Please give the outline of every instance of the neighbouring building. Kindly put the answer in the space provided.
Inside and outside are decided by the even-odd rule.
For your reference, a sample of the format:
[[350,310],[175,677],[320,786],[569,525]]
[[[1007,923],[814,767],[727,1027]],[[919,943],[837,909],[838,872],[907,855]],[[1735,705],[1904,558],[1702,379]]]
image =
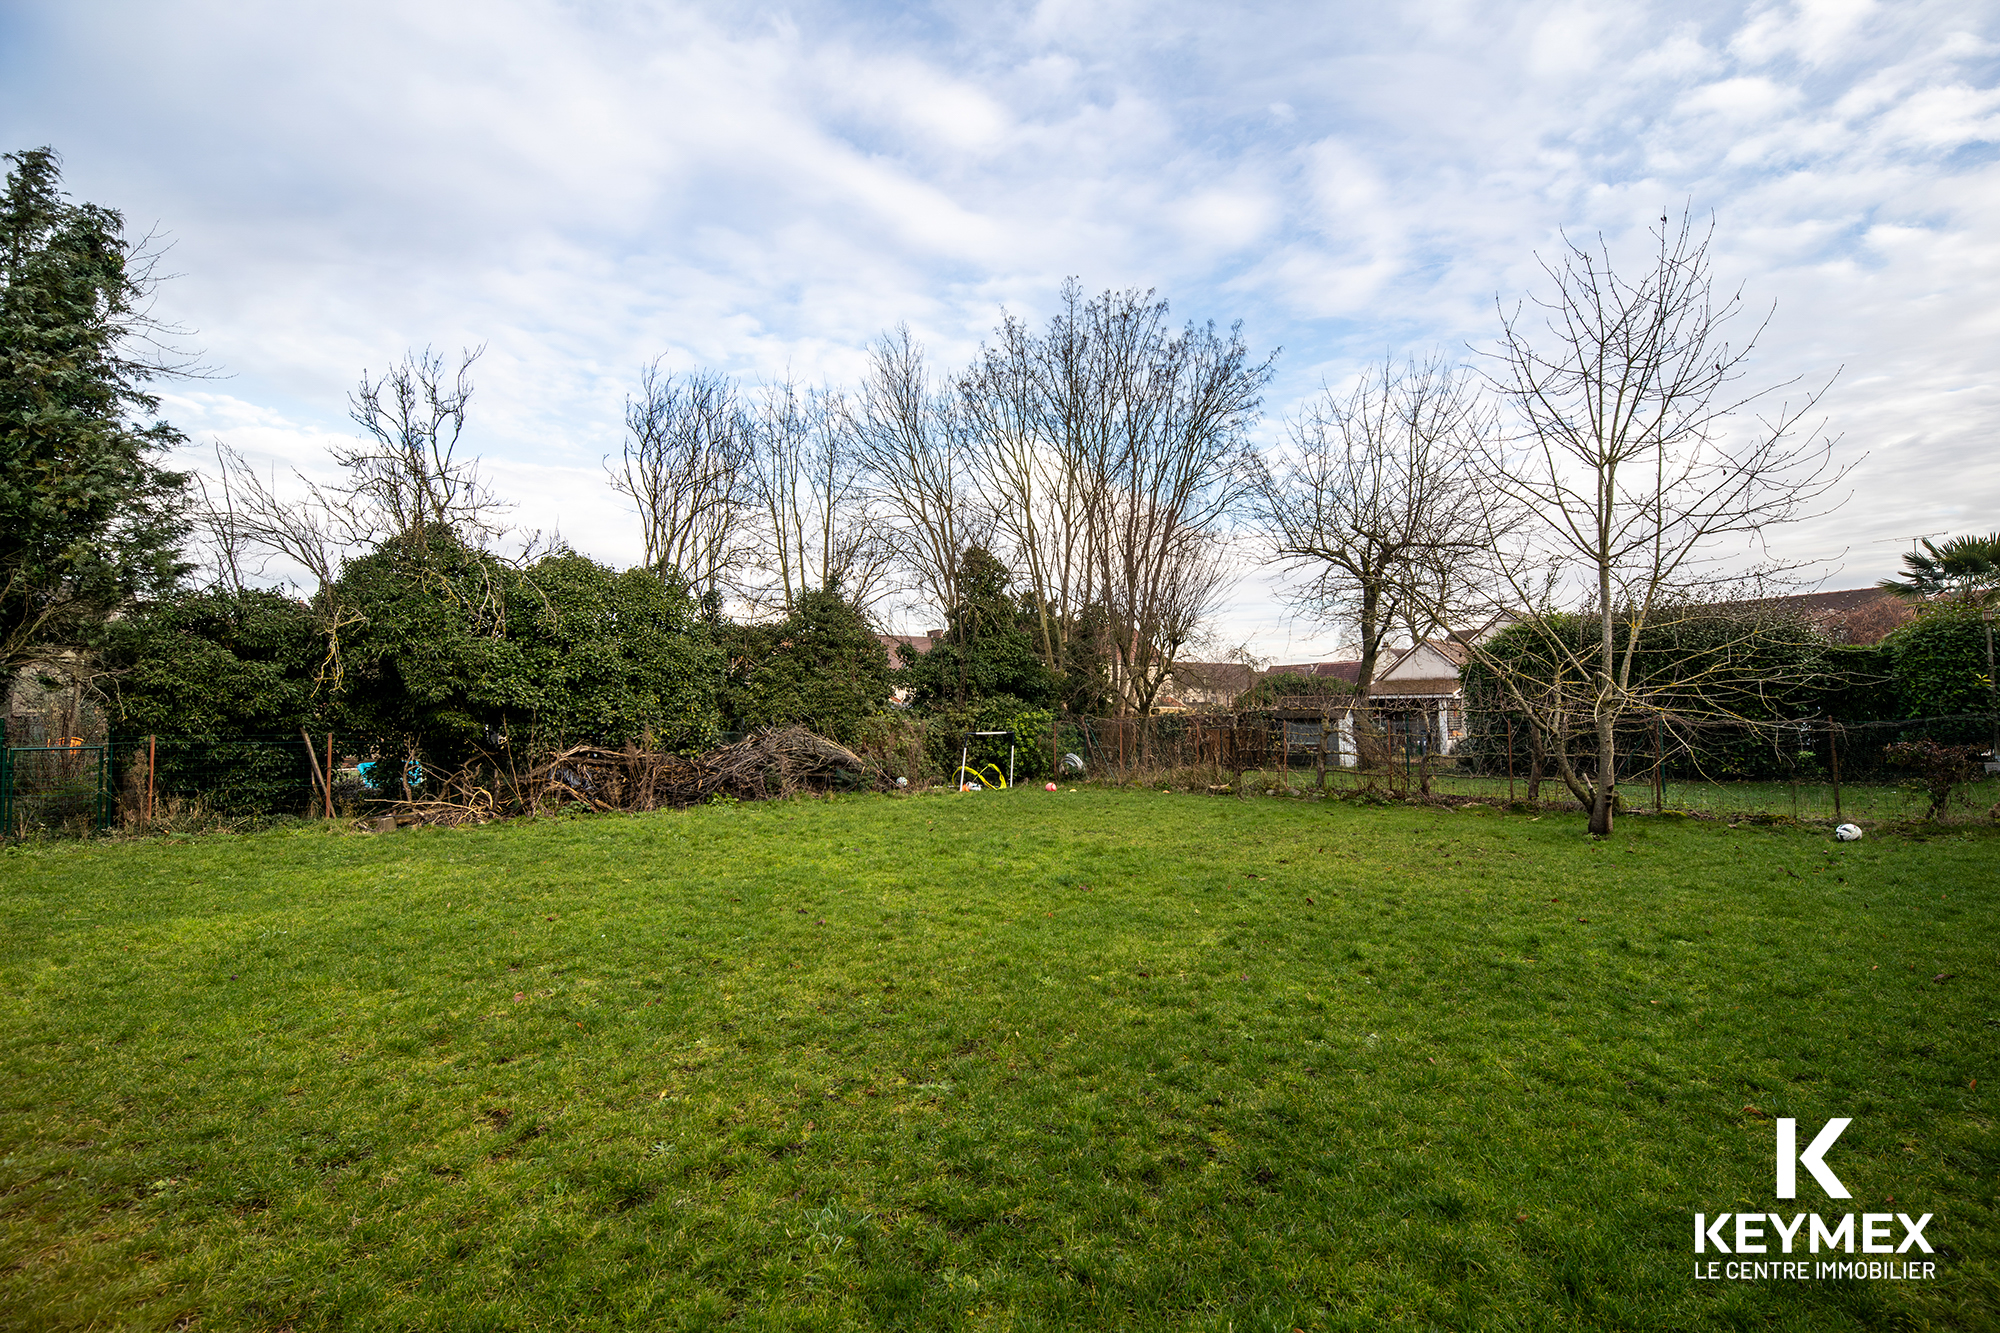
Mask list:
[[1833,643],[1862,646],[1873,645],[1916,617],[1915,607],[1903,599],[1878,587],[1870,587],[1723,603],[1722,608],[1764,611],[1784,615],[1798,615],[1817,626]]

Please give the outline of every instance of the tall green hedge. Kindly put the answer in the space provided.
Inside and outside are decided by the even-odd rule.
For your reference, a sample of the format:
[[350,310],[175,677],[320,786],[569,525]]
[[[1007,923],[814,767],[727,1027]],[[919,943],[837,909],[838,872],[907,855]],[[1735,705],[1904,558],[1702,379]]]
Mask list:
[[[1670,744],[1666,727],[1656,732],[1651,712],[1631,714],[1616,736],[1622,773],[1650,767],[1658,744],[1666,753],[1662,771],[1673,777],[1742,778],[1782,776],[1819,760],[1809,738],[1770,726],[1780,720],[1819,716],[1838,675],[1823,635],[1807,622],[1791,618],[1750,619],[1723,609],[1696,608],[1656,617],[1641,633],[1630,679],[1634,692],[1680,719]],[[1485,645],[1485,652],[1548,689],[1565,668],[1555,643],[1581,656],[1600,632],[1593,617],[1556,614],[1508,627]],[[1493,670],[1475,659],[1462,673],[1469,711],[1488,725],[1475,729],[1459,752],[1492,768],[1505,764],[1506,718],[1514,718],[1515,767],[1528,762],[1526,720],[1517,715]],[[1586,706],[1578,715],[1578,732],[1567,739],[1572,757],[1589,770],[1595,743]],[[1580,699],[1585,695],[1581,680],[1568,678],[1563,686]]]
[[[1831,645],[1807,622],[1778,620],[1756,623],[1726,612],[1688,615],[1650,627],[1642,638],[1635,678],[1655,700],[1697,716],[1741,718],[1753,725],[1682,728],[1691,747],[1669,757],[1664,770],[1669,777],[1772,778],[1821,773],[1829,767],[1824,723],[1845,724],[1839,759],[1843,773],[1856,776],[1884,770],[1883,748],[1899,741],[1928,737],[1945,743],[1981,743],[1991,735],[1985,668],[1985,627],[1976,608],[1960,603],[1933,603],[1876,646]],[[1480,762],[1504,762],[1505,720],[1514,715],[1490,670],[1475,661],[1462,674],[1474,719],[1487,721],[1460,751]],[[1538,680],[1550,677],[1547,645],[1536,625],[1511,626],[1486,647]],[[1649,761],[1655,741],[1650,718],[1636,718],[1618,737],[1629,771]],[[1587,618],[1555,616],[1540,623],[1578,649],[1596,629]],[[1699,686],[1674,679],[1677,663],[1692,673],[1709,671],[1720,661],[1724,679]],[[1524,720],[1515,717],[1515,766],[1526,763]],[[1572,753],[1589,749],[1589,738],[1576,738]],[[1787,721],[1804,723],[1802,730],[1776,725]]]
[[[1984,680],[1986,669],[1986,630],[1977,608],[1961,601],[1927,604],[1914,620],[1895,631],[1884,641],[1898,700],[1898,716],[1912,719],[1988,713],[1992,697]],[[1910,739],[1922,736],[1947,744],[1979,743],[1990,735],[1990,724],[1974,719],[1949,723],[1934,723],[1912,730]]]
[[717,699],[724,659],[684,588],[644,571],[617,572],[572,552],[557,552],[523,569],[441,538],[421,549],[394,542],[349,565],[332,596],[341,616],[354,618],[339,631],[342,667],[337,706],[342,729],[369,740],[387,755],[411,745],[447,769],[504,740],[514,748],[586,741],[606,744],[645,741],[671,749],[698,750],[712,743],[721,723]]

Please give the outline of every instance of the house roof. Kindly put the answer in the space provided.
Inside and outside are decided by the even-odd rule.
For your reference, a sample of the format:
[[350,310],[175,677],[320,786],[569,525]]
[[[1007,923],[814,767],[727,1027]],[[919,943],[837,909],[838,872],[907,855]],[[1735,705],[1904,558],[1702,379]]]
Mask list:
[[1287,674],[1321,677],[1334,677],[1354,684],[1359,680],[1360,661],[1336,661],[1287,665],[1277,665],[1270,668],[1266,675]]
[[899,663],[898,650],[899,646],[907,645],[915,655],[926,654],[933,646],[938,636],[926,635],[909,635],[877,634],[876,636],[883,645],[892,665]]
[[1777,616],[1797,616],[1814,623],[1831,636],[1850,644],[1875,644],[1915,616],[1915,609],[1901,598],[1878,587],[1867,587],[1719,603],[1721,609]]
[[1454,667],[1463,667],[1469,655],[1466,642],[1454,634],[1441,639],[1424,639],[1406,649],[1400,650],[1388,665],[1376,674],[1378,679],[1392,675],[1401,667],[1424,651],[1432,652]]
[[1844,614],[1884,600],[1899,601],[1894,595],[1879,588],[1871,587],[1784,596],[1765,599],[1756,599],[1724,604],[1729,606],[1756,607],[1816,617],[1832,614]]
[[1178,691],[1224,692],[1234,695],[1246,690],[1253,684],[1257,674],[1254,668],[1245,664],[1233,662],[1210,663],[1196,662],[1176,662],[1171,673],[1171,685]]

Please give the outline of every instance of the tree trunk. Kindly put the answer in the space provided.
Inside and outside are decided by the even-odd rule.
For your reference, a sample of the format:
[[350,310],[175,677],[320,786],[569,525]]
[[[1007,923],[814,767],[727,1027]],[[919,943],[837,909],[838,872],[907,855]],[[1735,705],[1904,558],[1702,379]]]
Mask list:
[[1588,832],[1598,836],[1610,836],[1613,827],[1614,789],[1616,768],[1615,743],[1615,718],[1606,710],[1596,720],[1597,768]]

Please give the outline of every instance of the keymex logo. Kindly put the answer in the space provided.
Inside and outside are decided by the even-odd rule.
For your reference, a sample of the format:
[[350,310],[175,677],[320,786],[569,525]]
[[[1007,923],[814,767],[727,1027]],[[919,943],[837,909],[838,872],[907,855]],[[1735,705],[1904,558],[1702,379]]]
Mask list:
[[[1907,1213],[1843,1213],[1831,1219],[1819,1213],[1727,1213],[1694,1215],[1693,1240],[1696,1255],[1839,1254],[1864,1254],[1901,1255],[1913,1249],[1927,1255],[1934,1252],[1924,1233],[1934,1216],[1927,1212],[1914,1219]],[[1936,1277],[1936,1262],[1915,1260],[1765,1259],[1747,1260],[1739,1258],[1696,1260],[1696,1280],[1775,1280],[1806,1281],[1824,1278],[1924,1280]],[[1851,1117],[1830,1118],[1800,1151],[1796,1119],[1776,1119],[1775,1194],[1779,1200],[1797,1199],[1800,1166],[1829,1199],[1850,1199],[1852,1194],[1824,1158],[1852,1122]]]
[[1776,1178],[1776,1197],[1787,1200],[1796,1198],[1796,1166],[1804,1165],[1829,1198],[1846,1199],[1852,1196],[1824,1161],[1824,1155],[1852,1121],[1848,1118],[1831,1118],[1802,1154],[1796,1152],[1796,1119],[1777,1119]]

